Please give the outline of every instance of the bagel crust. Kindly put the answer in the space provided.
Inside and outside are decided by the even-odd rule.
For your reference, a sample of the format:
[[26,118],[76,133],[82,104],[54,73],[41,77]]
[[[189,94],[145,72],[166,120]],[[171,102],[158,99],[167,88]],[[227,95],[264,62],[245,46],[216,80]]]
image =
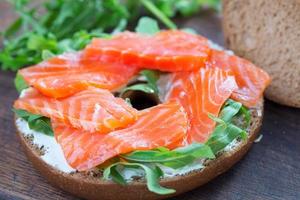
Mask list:
[[226,171],[241,159],[247,152],[256,138],[262,123],[263,113],[263,100],[262,98],[255,108],[251,108],[251,121],[248,133],[248,139],[245,141],[240,141],[232,150],[221,152],[215,160],[206,161],[204,169],[193,171],[187,174],[170,178],[165,178],[160,181],[161,185],[166,187],[175,189],[176,193],[168,195],[158,195],[149,191],[144,181],[134,181],[125,186],[119,185],[111,181],[106,181],[98,177],[90,176],[79,173],[65,173],[49,165],[42,160],[39,152],[36,147],[25,138],[23,133],[17,127],[17,134],[28,158],[36,169],[52,184],[74,195],[90,200],[131,200],[136,199],[147,200],[162,199],[178,195],[191,190],[204,184]]

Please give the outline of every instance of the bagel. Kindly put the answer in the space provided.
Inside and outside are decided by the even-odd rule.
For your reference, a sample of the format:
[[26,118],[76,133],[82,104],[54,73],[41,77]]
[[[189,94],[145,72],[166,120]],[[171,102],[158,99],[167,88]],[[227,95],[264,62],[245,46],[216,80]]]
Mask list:
[[147,200],[162,199],[178,195],[191,190],[208,182],[217,176],[225,172],[241,159],[247,152],[253,143],[257,136],[262,123],[263,113],[263,99],[261,99],[259,104],[255,107],[251,109],[251,121],[250,126],[247,131],[248,137],[246,141],[240,141],[235,144],[233,148],[226,151],[220,152],[216,159],[206,162],[204,169],[192,171],[186,174],[169,178],[163,178],[160,185],[175,189],[176,193],[169,195],[163,196],[153,193],[148,190],[144,181],[136,180],[125,186],[119,185],[111,181],[105,181],[101,179],[97,173],[81,173],[83,172],[67,173],[63,172],[47,164],[41,157],[42,153],[39,148],[37,148],[30,138],[26,137],[18,125],[16,123],[17,134],[23,147],[27,157],[31,161],[33,166],[52,184],[72,194],[86,199],[97,200],[112,200],[116,199],[123,200],[129,200],[136,199]]
[[[151,104],[149,110],[137,111],[134,106],[127,105],[123,99],[129,96],[136,96],[141,100],[141,93],[133,90],[126,94],[124,89],[114,94],[124,98],[119,100],[106,90],[90,88],[77,93],[70,97],[64,97],[62,100],[46,97],[34,88],[30,88],[23,91],[14,106],[16,112],[15,121],[18,136],[28,158],[36,169],[52,184],[70,193],[83,198],[93,200],[101,199],[108,200],[118,199],[122,200],[137,199],[147,200],[168,198],[191,190],[204,184],[226,171],[242,158],[247,152],[258,135],[262,123],[263,113],[263,99],[261,94],[268,83],[268,75],[247,61],[233,55],[233,52],[227,51],[209,41],[210,48],[214,49],[209,56],[210,61],[206,63],[206,67],[198,71],[176,72],[172,74],[160,73],[160,78],[155,81],[157,93],[152,99],[148,92],[145,98],[150,99]],[[98,91],[103,96],[96,96],[97,102],[106,101],[111,101],[113,105],[109,112],[114,111],[114,101],[122,103],[124,110],[137,115],[134,122],[127,127],[119,127],[115,130],[111,129],[109,133],[102,133],[98,130],[86,130],[86,122],[78,125],[75,117],[70,117],[71,121],[58,122],[60,117],[71,115],[74,112],[62,113],[69,107],[61,109],[64,102],[69,102],[71,97],[79,101],[87,101],[89,97],[86,93],[96,95]],[[222,87],[214,87],[209,84],[198,82],[197,88],[181,87],[185,90],[175,94],[179,99],[172,103],[176,108],[176,112],[168,112],[168,116],[164,115],[168,120],[161,118],[163,110],[159,110],[159,115],[150,111],[161,107],[171,98],[168,87],[186,81],[210,81],[212,77],[225,77],[233,71],[226,69],[232,60],[236,64],[239,78],[248,78],[245,74],[241,77],[238,71],[245,68],[256,70],[253,81],[261,75],[263,86],[257,84],[249,90],[243,86],[244,81],[239,79],[236,83],[234,76],[229,75]],[[163,147],[173,148],[195,143],[205,143],[213,156],[206,155],[201,157],[202,153],[185,150],[176,150],[170,154],[166,148],[159,150],[167,159],[151,155],[145,168],[149,168],[146,180],[142,174],[124,171],[123,175],[116,175],[116,167],[111,181],[106,173],[111,169],[107,164],[115,165],[114,160],[108,160],[119,155],[116,159],[127,165],[144,166],[142,165],[145,154],[141,154],[142,161],[133,159],[137,163],[131,163],[130,159],[125,163],[129,153],[136,150],[150,149],[150,153],[157,153],[152,148]],[[46,117],[50,118],[55,137],[49,137],[43,128],[42,130],[45,134],[33,130],[32,124],[28,118],[22,117],[22,108],[27,112],[40,115],[32,118]],[[215,91],[224,89],[222,104],[212,100],[218,95],[207,95],[208,101],[213,101],[213,105],[218,105],[219,109],[214,114],[200,103],[205,98],[198,94],[205,90],[210,91],[212,87]],[[71,162],[80,158],[94,159],[102,159],[101,156],[110,151],[117,153],[97,163],[88,163],[81,167]],[[204,133],[211,138],[188,138],[188,133],[197,133],[199,124],[195,126],[194,115],[204,128],[209,127]],[[154,190],[151,181],[156,181],[155,177],[160,177],[159,184],[164,187],[174,189],[170,192],[161,193]],[[194,102],[188,101],[188,106],[196,104],[192,109],[182,106],[180,99],[189,98],[187,94],[194,95],[198,98]],[[248,104],[250,118],[250,123],[244,131],[236,126],[248,123],[248,112],[245,107],[241,107],[243,103]],[[166,166],[179,157],[180,166],[177,170]],[[94,113],[98,108],[78,107],[94,117]],[[89,154],[81,154],[87,146],[92,146],[96,150]],[[30,108],[31,104],[49,106],[43,111],[38,112],[39,106]],[[69,142],[75,140],[80,140],[84,138],[93,138],[86,143]],[[109,139],[116,142],[110,145],[105,143],[103,149],[100,148],[102,142]],[[233,100],[223,103],[229,98],[235,98],[244,102],[238,103]],[[244,118],[233,118],[233,112],[237,117],[240,110]],[[149,174],[153,163],[158,171]],[[125,145],[125,151],[118,153],[120,145]],[[228,135],[237,130],[240,134],[234,137]],[[210,112],[205,116],[208,120],[202,117],[198,110],[204,113]],[[184,152],[188,152],[188,159],[180,160],[185,156]],[[212,132],[215,126],[213,120],[217,121],[216,132]],[[114,119],[116,123],[121,119],[123,115]],[[51,112],[58,113],[55,117],[51,118]],[[126,179],[127,185],[120,185],[115,182],[123,183]],[[168,138],[169,133],[177,136]],[[197,38],[194,44],[198,44],[200,38]],[[103,127],[110,128],[109,124],[104,124]],[[250,79],[246,79],[246,85],[250,83]],[[124,180],[116,181],[116,176]],[[35,99],[43,100],[36,104]],[[213,64],[219,67],[211,69]],[[146,124],[142,130],[140,124]],[[159,127],[159,129],[153,129],[153,125]],[[155,132],[155,130],[163,130],[163,132]],[[240,89],[236,84],[242,84]],[[172,138],[175,143],[169,143]],[[136,82],[142,81],[137,77]],[[224,66],[224,70],[217,68]],[[148,137],[155,138],[149,141]],[[185,79],[180,79],[183,74]],[[91,132],[96,133],[91,137]],[[230,107],[233,103],[236,107]],[[105,122],[106,118],[100,119]],[[64,127],[58,130],[57,127]],[[188,36],[196,38],[198,36]],[[97,104],[99,108],[102,104]],[[127,136],[131,140],[126,140]],[[156,115],[160,117],[152,117]]]

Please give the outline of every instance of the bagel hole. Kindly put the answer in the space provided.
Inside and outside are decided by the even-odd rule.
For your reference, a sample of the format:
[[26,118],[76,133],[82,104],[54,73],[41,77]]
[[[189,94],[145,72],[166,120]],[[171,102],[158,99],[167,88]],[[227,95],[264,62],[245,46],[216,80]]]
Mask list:
[[159,100],[158,96],[155,94],[151,94],[140,91],[127,91],[129,92],[125,92],[121,97],[124,99],[130,99],[131,106],[138,110],[142,110],[148,108],[158,105],[160,103]]

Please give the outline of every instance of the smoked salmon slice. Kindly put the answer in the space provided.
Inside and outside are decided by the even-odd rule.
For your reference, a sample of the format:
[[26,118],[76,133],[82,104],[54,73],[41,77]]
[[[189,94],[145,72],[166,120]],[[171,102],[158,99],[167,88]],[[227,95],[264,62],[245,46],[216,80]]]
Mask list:
[[90,132],[96,131],[100,133],[106,133],[116,129],[125,127],[134,122],[137,117],[137,111],[126,103],[122,98],[116,98],[107,90],[91,87],[89,88],[73,95],[73,96],[61,99],[50,98],[43,95],[33,88],[30,88],[26,90],[25,94],[15,101],[14,106],[15,109],[22,109],[34,114],[37,114],[48,117],[54,120],[62,122],[67,126],[68,124],[74,127],[83,129]]
[[187,143],[197,142],[201,143],[205,142],[213,131],[216,123],[209,117],[209,113],[217,117],[221,108],[224,103],[230,96],[237,87],[234,77],[230,75],[230,73],[217,68],[212,69],[204,68],[199,69],[201,70],[189,72],[180,72],[169,75],[168,82],[166,90],[167,92],[163,98],[166,101],[174,99],[181,103],[188,115],[190,126],[187,136]]
[[37,89],[43,94],[50,97],[59,98],[66,97],[85,89],[89,86],[92,86],[113,91],[127,84],[130,79],[137,73],[137,69],[133,67],[127,67],[121,64],[110,64],[86,59],[82,59],[82,52],[77,52],[75,53],[66,53],[50,59],[34,66],[22,69],[19,72],[24,78],[27,83]]
[[126,128],[108,133],[109,134],[97,134],[91,133],[65,125],[63,123],[52,120],[52,125],[56,139],[62,148],[66,159],[70,166],[80,171],[84,171],[92,168],[115,156],[137,150],[148,150],[163,146],[164,147],[175,148],[181,145],[187,131],[188,123],[187,117],[181,105],[174,101],[162,104],[161,104],[139,112],[139,117],[134,123]]
[[204,66],[204,62],[207,60],[210,50],[207,38],[177,30],[169,30],[167,31],[162,31],[152,36],[129,32],[123,32],[109,39],[96,38],[84,49],[84,57],[91,59],[92,58],[107,62],[119,62],[131,66],[136,66],[141,68],[154,69],[167,72],[182,71],[187,71],[197,69],[202,66]]
[[232,96],[233,99],[242,103],[247,107],[251,107],[256,105],[262,96],[265,89],[269,84],[271,80],[267,73],[250,62],[246,60],[234,55],[230,55],[224,51],[212,50],[211,55],[206,65],[213,68],[217,67],[225,70],[229,70],[235,77],[238,87],[233,93]]

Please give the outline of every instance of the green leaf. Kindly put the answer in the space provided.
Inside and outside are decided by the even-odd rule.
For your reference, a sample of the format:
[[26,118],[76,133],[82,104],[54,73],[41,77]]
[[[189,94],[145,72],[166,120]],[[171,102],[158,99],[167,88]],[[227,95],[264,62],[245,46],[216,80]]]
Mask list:
[[18,115],[17,116],[22,118],[27,121],[30,115],[27,111],[23,110],[15,109],[11,109],[14,111],[12,112],[16,112],[14,113]]
[[50,51],[46,49],[47,50],[43,50],[42,53],[42,58],[43,60],[47,60],[55,56],[55,54]]
[[[171,194],[177,191],[174,191],[176,190],[166,188],[159,185],[159,180],[162,176],[163,178],[163,173],[161,169],[157,166],[152,167],[144,164],[138,163],[132,163],[121,162],[113,164],[104,170],[104,174],[103,178],[107,180],[112,174],[112,170],[111,169],[117,166],[123,166],[124,168],[129,167],[129,168],[133,167],[137,167],[141,169],[145,172],[145,177],[147,182],[147,186],[149,190],[149,191],[162,195]],[[121,182],[125,181],[121,174],[118,174],[122,177],[119,181],[121,180]]]
[[235,115],[237,115],[241,108],[242,108],[242,104],[240,103],[229,99],[225,104],[225,105],[222,109],[219,115],[219,118],[228,123],[228,122],[232,122],[231,121]]
[[127,183],[123,176],[120,173],[117,169],[118,165],[118,163],[115,164],[113,164],[109,166],[104,170],[103,174],[103,178],[107,180],[108,180],[110,176],[111,177],[113,181],[121,185],[126,185]]
[[17,19],[6,29],[4,33],[4,37],[7,38],[12,36],[16,34],[19,30],[22,24],[22,20],[23,19],[19,18]]
[[38,118],[34,120],[28,121],[29,127],[29,128],[34,130],[45,134],[50,136],[54,136],[50,121],[50,119],[45,117],[41,117],[39,118]]
[[162,11],[158,9],[152,1],[148,0],[141,0],[141,2],[147,10],[148,10],[155,16],[163,23],[164,23],[165,26],[171,29],[175,29],[177,28],[176,24],[171,21]]
[[208,116],[218,123],[210,137],[206,143],[207,145],[211,147],[211,148],[215,154],[223,149],[228,145],[234,140],[239,137],[243,139],[244,140],[246,140],[248,136],[245,130],[244,130],[238,126],[239,124],[235,122],[237,119],[241,119],[241,117],[243,117],[242,119],[247,121],[249,120],[250,122],[250,114],[248,109],[244,107],[241,103],[228,99],[222,108],[219,117],[214,116],[210,114]]
[[146,83],[138,83],[124,88],[121,93],[120,95],[124,94],[126,92],[131,90],[140,91],[151,94],[155,94],[157,95],[159,91],[157,86],[157,82],[159,78],[159,73],[158,71],[150,70],[143,70],[139,73],[146,79]]
[[243,117],[244,121],[245,121],[244,126],[246,129],[250,124],[251,118],[251,114],[249,109],[244,106],[242,106],[239,111],[236,117],[239,118],[239,117]]
[[157,86],[157,82],[159,78],[159,72],[154,70],[143,70],[139,73],[142,75],[146,78],[148,85],[153,89],[156,94],[158,94],[159,91]]
[[198,10],[199,12],[199,10],[201,6],[202,5],[198,3],[198,0],[188,0],[190,1],[183,0],[179,0],[176,4],[176,8],[180,13],[181,15],[185,16],[189,16],[195,13],[197,13]]
[[220,124],[224,124],[226,127],[226,122],[222,119],[215,116],[210,113],[208,113],[208,117],[215,121],[216,122]]
[[232,124],[228,124],[227,127],[221,124],[217,126],[209,139],[206,143],[207,145],[211,147],[211,148],[214,153],[215,154],[222,150],[223,149],[235,139],[239,137],[240,136],[245,136],[246,132],[238,127]]
[[155,150],[147,150],[139,151],[141,150],[136,150],[131,153],[123,155],[121,155],[121,157],[129,161],[136,162],[141,162],[158,163],[172,161],[175,159],[175,160],[181,155],[171,151],[163,152]]
[[190,16],[199,12],[201,8],[205,7],[206,8],[211,8],[217,11],[220,7],[220,0],[155,0],[153,2],[158,9],[165,15],[169,17],[175,17],[177,13],[185,17],[186,17]]
[[127,154],[121,155],[120,156],[125,159],[131,162],[148,163],[159,163],[166,166],[173,168],[179,168],[187,165],[191,163],[195,160],[201,158],[215,158],[214,155],[209,146],[205,145],[206,144],[193,143],[193,144],[183,147],[175,149],[171,151],[165,148],[160,148],[153,150],[146,150],[140,151],[138,150]]
[[208,158],[212,159],[216,157],[215,156],[211,150],[210,147],[204,144],[197,143],[193,143],[187,146],[178,148],[174,150],[176,152],[182,154],[186,154],[191,155],[196,158]]
[[24,80],[23,76],[21,76],[18,72],[14,80],[15,87],[16,89],[19,93],[23,90],[29,87],[25,80]]
[[154,2],[157,8],[167,16],[170,17],[174,17],[177,11],[175,7],[176,4],[178,0],[157,0]]
[[163,152],[171,151],[167,148],[165,147],[159,147],[155,149],[158,151]]
[[217,117],[210,115],[208,116],[218,123],[210,137],[206,143],[207,145],[211,147],[211,148],[215,154],[223,149],[228,145],[234,140],[239,137],[240,137],[244,140],[246,140],[248,136],[246,132],[246,131],[239,127],[238,128],[238,124],[234,122],[235,119],[243,117],[242,115],[246,115],[245,119],[250,121],[250,115],[245,107],[243,107],[241,103],[229,99],[225,104],[221,110],[219,117]]
[[50,119],[46,117],[40,115],[36,115],[28,112],[24,110],[21,110],[13,109],[17,116],[23,119],[28,122],[28,125],[30,129],[43,133],[50,136],[54,136],[53,131],[51,125]]
[[125,88],[124,89],[121,93],[123,94],[128,91],[132,90],[137,91],[141,91],[147,93],[151,93],[149,94],[155,93],[154,89],[150,86],[147,84],[146,84],[140,83],[142,84],[138,84],[130,86],[129,86]]
[[137,27],[135,28],[135,32],[139,33],[152,35],[160,31],[157,21],[149,17],[143,17],[139,19]]
[[51,50],[56,49],[57,45],[57,44],[56,40],[49,38],[47,38],[41,35],[33,34],[29,36],[27,44],[27,48],[30,50],[42,51],[42,50],[46,49]]

